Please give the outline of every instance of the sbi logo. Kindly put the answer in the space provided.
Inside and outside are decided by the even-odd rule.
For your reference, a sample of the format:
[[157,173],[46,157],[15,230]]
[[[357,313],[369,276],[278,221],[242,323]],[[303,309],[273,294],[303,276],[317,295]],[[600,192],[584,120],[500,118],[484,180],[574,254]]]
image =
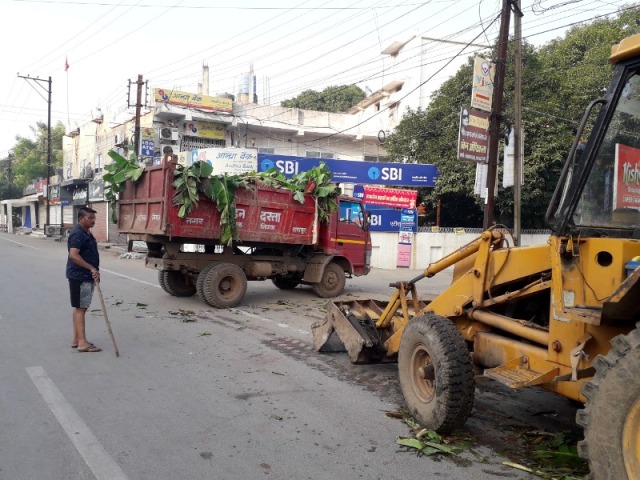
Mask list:
[[275,165],[273,161],[267,158],[261,161],[261,171],[267,171],[275,167]]
[[402,168],[396,167],[385,167],[381,169],[375,167],[371,167],[368,171],[368,175],[369,179],[374,180],[402,180]]
[[294,175],[299,173],[299,164],[297,161],[285,160],[280,160],[274,161],[268,158],[264,158],[260,163],[260,170],[264,172],[274,168],[278,169],[282,173],[286,175]]

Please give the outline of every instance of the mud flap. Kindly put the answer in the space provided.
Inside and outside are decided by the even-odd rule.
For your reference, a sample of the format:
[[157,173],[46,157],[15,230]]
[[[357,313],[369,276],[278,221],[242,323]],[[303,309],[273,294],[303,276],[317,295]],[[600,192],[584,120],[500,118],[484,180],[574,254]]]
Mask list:
[[315,351],[328,351],[330,339],[337,337],[346,350],[352,363],[357,364],[375,363],[385,360],[386,354],[379,332],[375,329],[375,322],[372,316],[382,311],[381,307],[374,300],[370,300],[364,305],[356,301],[346,302],[328,302],[327,307],[327,313],[324,319],[316,322],[311,326]]

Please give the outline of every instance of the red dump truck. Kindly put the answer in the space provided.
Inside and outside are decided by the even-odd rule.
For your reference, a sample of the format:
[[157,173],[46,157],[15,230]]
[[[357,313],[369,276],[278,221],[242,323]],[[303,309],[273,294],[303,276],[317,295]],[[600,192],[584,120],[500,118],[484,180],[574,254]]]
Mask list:
[[230,246],[220,246],[220,215],[215,204],[202,195],[199,204],[184,218],[178,217],[178,208],[171,203],[175,192],[173,185],[175,164],[148,166],[136,184],[128,182],[125,191],[120,193],[118,223],[119,231],[128,235],[130,241],[145,241],[148,247],[146,266],[158,270],[159,285],[168,293],[175,296],[190,296],[196,294],[211,306],[218,308],[233,307],[240,303],[245,294],[248,280],[270,280],[280,289],[292,289],[301,284],[310,285],[319,297],[335,297],[343,291],[347,277],[366,275],[370,269],[371,244],[366,213],[360,200],[345,196],[337,197],[338,206],[326,223],[318,220],[316,203],[312,195],[305,195],[304,205],[293,199],[293,191],[269,187],[257,182],[248,189],[240,188],[235,193],[236,225],[239,239]]

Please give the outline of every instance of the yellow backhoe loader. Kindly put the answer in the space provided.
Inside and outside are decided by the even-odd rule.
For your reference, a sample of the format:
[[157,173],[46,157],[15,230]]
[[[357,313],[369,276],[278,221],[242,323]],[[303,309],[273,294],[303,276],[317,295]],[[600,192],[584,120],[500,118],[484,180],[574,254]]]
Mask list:
[[[514,248],[506,229],[491,228],[472,242],[426,268],[416,279],[391,285],[397,289],[388,303],[370,300],[330,302],[326,318],[312,326],[315,348],[320,351],[334,331],[345,347],[353,363],[397,361],[402,392],[410,411],[424,426],[445,433],[462,426],[472,412],[474,392],[474,366],[484,369],[485,375],[513,388],[537,386],[585,404],[585,408],[578,411],[577,422],[584,427],[585,438],[579,445],[579,454],[589,461],[593,480],[640,480],[640,267],[640,192],[640,35],[629,37],[613,47],[610,62],[615,65],[612,81],[603,99],[594,100],[586,110],[545,217],[552,232],[546,244]],[[452,266],[454,273],[451,285],[428,303],[417,297],[415,283]],[[590,130],[586,144],[578,142]]]

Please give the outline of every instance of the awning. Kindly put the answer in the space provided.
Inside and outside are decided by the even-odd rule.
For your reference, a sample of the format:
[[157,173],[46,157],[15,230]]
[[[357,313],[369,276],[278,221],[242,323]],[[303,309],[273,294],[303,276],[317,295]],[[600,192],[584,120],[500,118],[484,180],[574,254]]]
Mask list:
[[29,206],[31,203],[38,202],[41,194],[34,194],[30,195],[17,199],[13,199],[1,200],[0,204],[4,205],[8,205],[12,208],[27,206]]

